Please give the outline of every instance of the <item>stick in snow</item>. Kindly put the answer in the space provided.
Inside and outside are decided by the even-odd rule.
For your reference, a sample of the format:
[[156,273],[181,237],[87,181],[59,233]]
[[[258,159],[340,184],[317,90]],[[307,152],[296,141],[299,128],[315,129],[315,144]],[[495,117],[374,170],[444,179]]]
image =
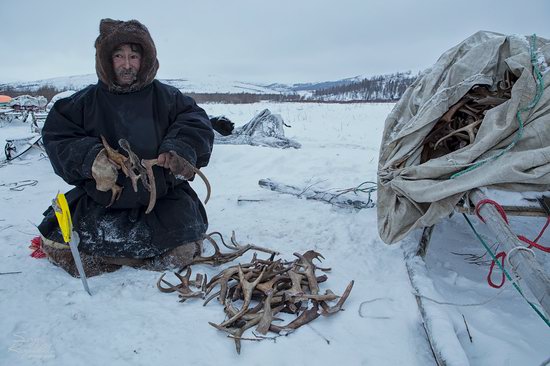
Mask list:
[[304,189],[276,182],[269,179],[261,179],[258,183],[261,187],[275,191],[280,193],[289,194],[308,199],[316,200],[332,204],[339,207],[352,208],[358,209],[371,208],[375,206],[374,202],[369,198],[367,202],[358,199],[354,200],[346,197],[340,194],[337,194],[324,191],[320,191],[308,188]]

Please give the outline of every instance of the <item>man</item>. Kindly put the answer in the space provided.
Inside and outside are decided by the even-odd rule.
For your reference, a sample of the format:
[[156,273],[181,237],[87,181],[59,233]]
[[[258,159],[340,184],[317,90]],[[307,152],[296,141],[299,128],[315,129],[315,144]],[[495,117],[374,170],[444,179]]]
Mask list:
[[[200,250],[200,244],[208,225],[205,209],[187,181],[193,178],[194,172],[185,162],[199,168],[207,165],[212,151],[213,131],[207,115],[191,98],[184,95],[178,90],[154,79],[159,66],[154,43],[146,27],[136,20],[122,21],[103,19],[100,23],[100,33],[95,43],[96,53],[96,70],[99,81],[68,98],[59,100],[49,113],[42,132],[44,145],[56,174],[75,187],[66,194],[71,211],[74,228],[80,238],[79,250],[88,276],[114,270],[123,265],[129,265],[157,269],[187,265]],[[123,154],[124,150],[117,144],[121,138],[127,140],[133,152],[141,159],[158,159],[158,163],[153,169],[156,186],[156,204],[150,213],[146,213],[150,194],[142,183],[138,183],[138,192],[134,191],[131,181],[120,171],[121,167],[110,159],[101,140],[103,135],[109,145]],[[63,242],[52,207],[44,213],[45,217],[39,227],[43,241],[42,246],[49,259],[73,275],[78,275],[70,251]],[[117,197],[101,187],[106,180],[123,188]]]

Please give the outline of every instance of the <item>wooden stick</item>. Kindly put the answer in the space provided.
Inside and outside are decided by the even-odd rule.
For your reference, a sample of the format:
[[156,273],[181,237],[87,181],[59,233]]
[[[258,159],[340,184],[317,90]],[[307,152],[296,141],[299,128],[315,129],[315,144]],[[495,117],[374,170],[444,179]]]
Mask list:
[[258,183],[261,187],[281,193],[288,194],[309,199],[321,201],[332,204],[339,207],[353,208],[358,209],[372,208],[376,205],[370,199],[367,203],[361,200],[354,200],[344,197],[343,195],[309,189],[301,189],[297,187],[276,182],[269,179],[261,179]]
[[[508,216],[517,216],[540,217],[548,217],[547,213],[540,207],[528,206],[520,206],[502,205],[502,207]],[[460,213],[465,213],[471,215],[475,214],[475,208],[457,206],[455,210]]]

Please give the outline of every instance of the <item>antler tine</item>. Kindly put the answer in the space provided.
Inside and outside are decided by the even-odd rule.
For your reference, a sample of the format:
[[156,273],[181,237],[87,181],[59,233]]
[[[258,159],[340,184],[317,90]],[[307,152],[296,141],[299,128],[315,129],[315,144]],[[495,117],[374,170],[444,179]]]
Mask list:
[[475,134],[474,130],[477,126],[481,124],[482,121],[483,120],[479,119],[461,128],[457,129],[450,133],[444,136],[435,143],[434,148],[435,150],[439,144],[443,141],[453,136],[455,136],[462,137],[462,133],[465,132],[468,134],[469,143],[472,144],[475,138]]
[[145,213],[147,214],[152,211],[156,203],[156,183],[153,170],[153,166],[158,164],[158,159],[141,159],[141,166],[143,166],[145,170],[145,173],[147,177],[148,184],[146,187],[148,186],[150,194],[148,206]]
[[213,299],[219,295],[220,295],[221,291],[217,291],[217,292],[206,298],[203,304],[203,306],[205,306]]
[[211,237],[215,235],[217,235],[221,238],[220,239],[224,245],[225,246],[226,246],[223,236],[220,232],[214,231],[216,232],[212,232],[209,234],[205,234],[205,236]]
[[205,235],[204,239],[205,239],[213,246],[214,250],[214,254],[210,256],[205,257],[201,255],[194,258],[192,263],[190,264],[197,264],[201,263],[210,264],[216,266],[225,262],[221,261],[221,260],[223,256],[218,245],[214,239],[210,236],[209,235]]
[[294,296],[296,296],[304,293],[302,288],[301,286],[301,282],[303,275],[293,270],[292,270],[288,272],[288,274],[292,282],[292,287],[289,289],[284,291],[285,295]]
[[230,334],[230,336],[234,339],[237,353],[240,354],[241,348],[241,340],[242,336],[246,330],[258,324],[261,320],[261,316],[256,313],[256,316],[250,320],[246,321],[242,327],[238,328],[228,328],[224,326],[209,322],[209,324],[217,329],[225,332]]
[[300,262],[295,265],[303,268],[303,273],[306,277],[308,281],[310,290],[313,295],[317,295],[319,291],[319,287],[316,279],[315,272],[315,266],[312,262],[310,258],[312,258],[312,254],[306,256],[307,252],[303,255],[298,253],[294,253],[294,255],[300,258]]
[[248,307],[251,301],[252,295],[253,290],[255,287],[261,280],[265,271],[265,268],[257,278],[253,282],[249,282],[246,280],[243,272],[241,266],[239,266],[239,274],[240,284],[242,288],[244,300],[243,304],[240,311],[232,317],[221,324],[221,326],[226,326],[231,324],[235,321],[248,310]]
[[[129,163],[128,169],[131,173],[130,177],[135,192],[137,192],[137,181],[141,179],[142,183],[147,190],[151,192],[151,188],[147,179],[148,175],[145,167],[141,163],[138,157],[133,151],[130,146],[129,142],[126,139],[122,138],[118,142],[120,147],[125,150],[128,155]],[[135,173],[137,170],[138,174]]]
[[450,108],[440,119],[440,121],[445,121],[443,122],[449,123],[453,118],[457,111],[465,104],[470,100],[467,98],[463,98],[460,100],[452,106]]
[[306,294],[304,293],[293,296],[290,297],[291,301],[295,303],[302,301],[313,300],[321,302],[322,301],[331,301],[336,299],[340,297],[332,292],[331,290],[326,290],[325,294],[321,295],[322,294]]
[[186,274],[182,276],[182,275],[177,272],[174,273],[175,276],[183,283],[189,284],[190,281],[189,281],[191,273],[192,272],[191,267],[187,267],[187,269]]
[[353,287],[354,283],[353,279],[348,285],[342,296],[340,298],[336,305],[332,307],[330,307],[323,301],[322,300],[321,305],[323,309],[322,315],[326,315],[325,316],[333,314],[341,310],[344,303],[347,299]]
[[222,275],[217,278],[213,278],[207,286],[206,291],[206,296],[210,293],[216,285],[220,285],[220,293],[219,300],[221,304],[225,304],[227,294],[229,287],[229,282],[234,274],[238,273],[238,266],[233,266],[235,267],[230,267],[220,273]]
[[313,303],[313,307],[304,311],[295,319],[286,325],[280,326],[272,324],[269,329],[274,332],[278,334],[291,332],[308,323],[314,320],[320,316],[319,309],[319,305],[316,301],[312,301]]
[[[237,249],[242,247],[236,240],[236,235],[234,229],[232,232],[231,239],[231,243],[234,249]],[[230,248],[230,249],[232,248],[226,245],[226,247]]]
[[265,300],[263,308],[263,313],[260,321],[256,329],[260,334],[265,335],[269,330],[271,324],[274,318],[274,315],[271,307],[271,303],[274,293],[273,291],[269,291]]
[[[171,293],[177,291],[177,287],[180,285],[173,285],[169,282],[163,279],[166,274],[167,273],[163,273],[161,277],[158,279],[157,284],[157,288],[162,292],[167,293]],[[161,283],[163,283],[169,286],[168,288],[165,288],[161,286]]]

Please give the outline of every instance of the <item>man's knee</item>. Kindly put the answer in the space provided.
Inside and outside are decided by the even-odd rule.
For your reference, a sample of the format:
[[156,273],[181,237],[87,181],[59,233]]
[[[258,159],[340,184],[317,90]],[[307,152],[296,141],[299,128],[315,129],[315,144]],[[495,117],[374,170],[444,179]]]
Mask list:
[[191,265],[193,262],[194,258],[202,253],[202,239],[197,241],[189,242],[174,248],[161,255],[154,258],[151,262],[152,269],[161,270],[172,268],[182,268]]
[[[56,242],[41,236],[41,248],[50,262],[63,269],[73,277],[79,277],[77,268],[69,246],[66,244]],[[87,277],[92,277],[104,273],[112,272],[120,268],[122,266],[104,261],[101,257],[80,252],[80,255],[84,271]]]

